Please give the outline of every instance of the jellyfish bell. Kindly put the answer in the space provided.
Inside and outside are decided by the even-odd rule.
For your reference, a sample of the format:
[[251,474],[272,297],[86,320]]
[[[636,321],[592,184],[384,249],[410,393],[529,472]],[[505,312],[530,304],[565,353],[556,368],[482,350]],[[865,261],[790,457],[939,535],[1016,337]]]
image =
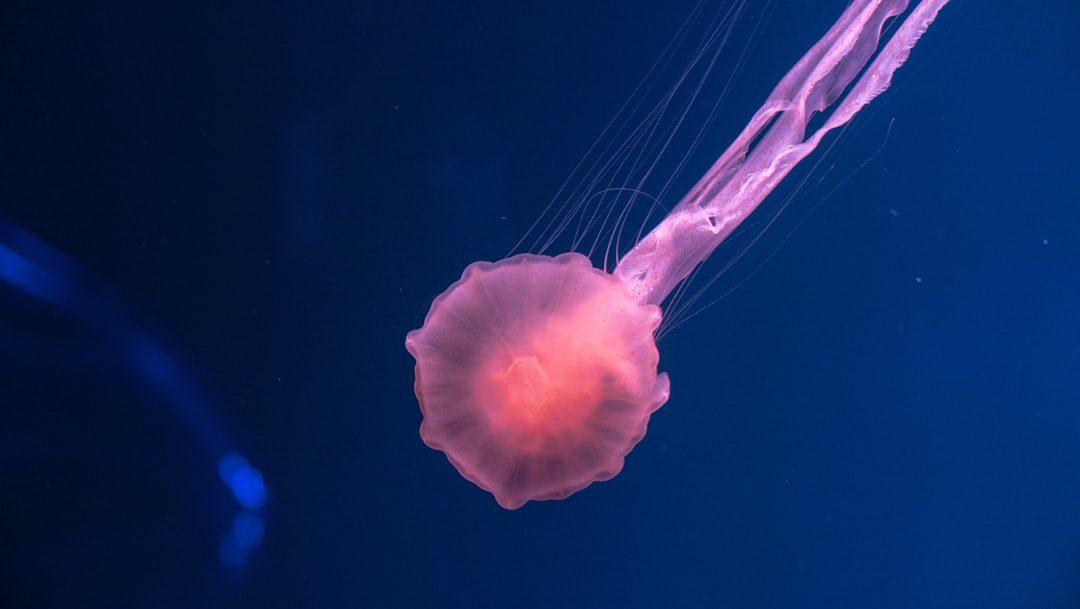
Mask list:
[[443,452],[463,476],[493,494],[500,505],[513,510],[530,500],[563,498],[593,483],[613,478],[622,468],[625,457],[645,434],[650,415],[666,402],[670,393],[667,375],[658,372],[659,356],[653,335],[661,320],[659,306],[637,304],[624,282],[592,265],[584,255],[571,253],[555,257],[522,254],[493,263],[479,262],[468,266],[461,279],[435,299],[422,327],[408,334],[406,347],[416,360],[415,389],[423,414],[420,434],[427,445]]

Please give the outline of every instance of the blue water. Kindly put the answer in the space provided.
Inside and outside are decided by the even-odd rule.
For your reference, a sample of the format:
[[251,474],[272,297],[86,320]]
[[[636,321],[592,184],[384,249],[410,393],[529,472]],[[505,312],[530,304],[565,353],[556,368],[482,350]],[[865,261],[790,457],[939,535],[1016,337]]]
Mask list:
[[[430,302],[474,260],[500,258],[513,247],[696,5],[695,0],[550,3],[393,1],[159,4],[142,2],[72,3],[17,1],[0,5],[0,514],[0,607],[388,607],[1035,608],[1080,605],[1080,152],[1080,36],[1080,5],[1071,0],[1030,3],[954,1],[945,8],[889,91],[799,171],[762,213],[788,205],[758,243],[707,291],[702,303],[719,299],[661,340],[661,369],[671,374],[673,391],[619,476],[568,498],[505,511],[422,442],[405,333],[421,324]],[[681,134],[705,136],[663,203],[672,205],[734,137],[783,73],[832,24],[846,2],[751,2],[705,90],[711,102],[732,78],[722,110],[711,124],[694,111]],[[718,251],[700,282],[722,268],[766,223],[757,216],[734,246]],[[653,82],[667,88],[686,62],[681,54]]]

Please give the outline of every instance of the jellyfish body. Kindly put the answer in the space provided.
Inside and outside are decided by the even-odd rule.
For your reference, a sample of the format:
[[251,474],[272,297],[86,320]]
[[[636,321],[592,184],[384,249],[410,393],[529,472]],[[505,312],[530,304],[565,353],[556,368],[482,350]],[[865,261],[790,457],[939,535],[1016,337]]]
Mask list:
[[622,469],[624,457],[644,435],[650,415],[668,399],[668,377],[657,372],[659,356],[653,336],[660,321],[660,307],[634,303],[625,283],[594,267],[585,256],[573,253],[552,257],[523,254],[494,263],[479,262],[469,266],[461,279],[434,302],[423,327],[407,335],[406,346],[417,360],[415,388],[424,416],[420,435],[429,446],[444,451],[462,475],[493,494],[502,507],[514,509],[530,499],[560,499],[594,482],[611,478]]
[[[879,45],[886,21],[906,11],[909,0],[854,0],[826,35],[788,72],[737,139],[675,208],[619,261],[612,275],[593,267],[582,254],[566,254],[553,258],[524,254],[493,263],[475,263],[444,294],[435,299],[423,326],[407,335],[406,346],[417,362],[415,390],[424,416],[420,435],[430,447],[443,451],[463,476],[493,493],[501,506],[513,509],[532,499],[558,499],[619,473],[627,454],[645,434],[650,415],[669,398],[668,377],[657,373],[658,355],[653,337],[661,316],[659,304],[758,206],[798,162],[810,154],[829,131],[843,125],[890,84],[893,74],[948,0],[921,0],[884,46]],[[811,117],[832,107],[832,112],[813,134],[806,133]]]

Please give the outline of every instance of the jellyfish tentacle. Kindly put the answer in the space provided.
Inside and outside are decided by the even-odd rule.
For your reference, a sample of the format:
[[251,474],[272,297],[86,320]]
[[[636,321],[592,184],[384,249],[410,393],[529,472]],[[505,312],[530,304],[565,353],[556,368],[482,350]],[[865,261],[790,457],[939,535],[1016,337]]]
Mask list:
[[[924,0],[914,9],[871,62],[871,58],[878,49],[885,22],[907,10],[908,0],[880,0],[852,3],[832,28],[785,76],[740,135],[674,210],[619,261],[614,273],[625,282],[639,303],[660,304],[738,225],[750,215],[789,172],[816,148],[827,133],[847,123],[859,110],[889,87],[894,72],[907,60],[910,51],[948,0]],[[805,133],[813,116],[836,104],[826,122],[807,138]],[[838,105],[837,100],[850,85],[851,89]]]

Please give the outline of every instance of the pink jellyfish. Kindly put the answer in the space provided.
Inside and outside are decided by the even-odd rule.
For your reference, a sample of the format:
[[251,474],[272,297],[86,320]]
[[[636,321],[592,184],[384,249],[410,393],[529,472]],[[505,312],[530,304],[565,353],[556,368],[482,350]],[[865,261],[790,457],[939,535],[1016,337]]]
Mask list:
[[[755,209],[799,161],[811,153],[828,132],[848,122],[866,104],[889,87],[892,76],[948,0],[921,0],[882,47],[880,43],[885,22],[907,10],[908,0],[854,0],[820,41],[787,73],[736,140],[673,210],[619,261],[612,275],[595,268],[583,254],[571,253],[550,257],[523,253],[494,263],[478,262],[468,266],[461,279],[435,299],[422,327],[407,334],[406,347],[416,360],[415,390],[423,415],[420,434],[429,447],[443,451],[462,476],[491,493],[502,507],[514,510],[530,500],[559,499],[619,473],[626,456],[643,437],[651,416],[669,397],[668,375],[658,372],[659,357],[654,338],[661,319],[660,303]],[[810,117],[837,104],[820,128],[806,136]]]

